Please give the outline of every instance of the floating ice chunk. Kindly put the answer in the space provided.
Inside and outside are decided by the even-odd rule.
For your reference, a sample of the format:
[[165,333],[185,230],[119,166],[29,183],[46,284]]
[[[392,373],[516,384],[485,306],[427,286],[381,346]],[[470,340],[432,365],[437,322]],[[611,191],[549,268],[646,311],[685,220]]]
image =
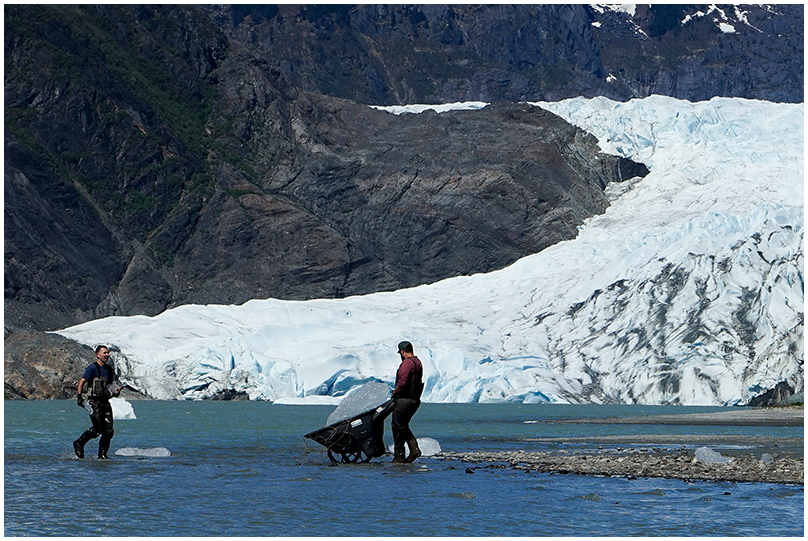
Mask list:
[[[423,438],[416,438],[418,443],[419,449],[421,450],[422,456],[433,456],[441,452],[441,447],[438,441],[432,438],[425,437]],[[394,453],[394,446],[389,444],[387,450],[390,454]]]
[[729,457],[725,457],[718,453],[707,447],[701,447],[696,449],[695,454],[695,459],[700,462],[711,464],[719,464],[732,462],[734,460]]
[[132,405],[124,399],[119,397],[114,397],[109,400],[113,411],[113,419],[118,420],[132,420],[136,418]]
[[426,437],[422,438],[417,438],[418,444],[423,456],[432,456],[437,454],[441,452],[441,447],[438,441],[432,438]]
[[171,455],[170,451],[166,448],[162,447],[152,448],[146,448],[144,449],[140,448],[127,447],[116,450],[114,455],[132,457],[170,457]]
[[387,401],[390,397],[390,389],[387,384],[377,381],[372,381],[367,383],[355,391],[346,396],[328,418],[327,424],[331,425],[368,411]]

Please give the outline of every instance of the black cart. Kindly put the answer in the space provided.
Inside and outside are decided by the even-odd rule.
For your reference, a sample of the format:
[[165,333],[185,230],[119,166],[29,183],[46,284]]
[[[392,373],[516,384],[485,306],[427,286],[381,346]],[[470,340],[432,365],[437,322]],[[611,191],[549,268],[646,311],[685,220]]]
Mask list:
[[345,420],[332,424],[309,433],[304,436],[326,447],[329,459],[335,464],[340,462],[345,463],[367,462],[373,458],[382,456],[386,453],[383,439],[384,429],[384,422],[393,410],[395,400],[391,399],[373,409]]

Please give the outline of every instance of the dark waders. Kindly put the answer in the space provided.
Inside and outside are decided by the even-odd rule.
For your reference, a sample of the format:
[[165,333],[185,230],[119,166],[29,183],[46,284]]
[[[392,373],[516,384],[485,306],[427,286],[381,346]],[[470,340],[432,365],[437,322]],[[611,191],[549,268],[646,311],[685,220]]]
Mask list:
[[[394,442],[394,462],[412,462],[422,454],[418,448],[417,441],[409,427],[409,423],[412,418],[420,406],[420,399],[414,398],[397,398],[395,404],[392,414],[392,420],[391,425]],[[410,454],[405,460],[404,456],[406,444],[409,448]]]
[[108,400],[103,400],[87,399],[92,408],[93,412],[90,416],[92,427],[85,431],[74,443],[74,449],[78,458],[83,458],[84,454],[84,447],[86,443],[95,438],[101,436],[99,443],[98,458],[106,459],[112,438],[114,434],[112,408]]

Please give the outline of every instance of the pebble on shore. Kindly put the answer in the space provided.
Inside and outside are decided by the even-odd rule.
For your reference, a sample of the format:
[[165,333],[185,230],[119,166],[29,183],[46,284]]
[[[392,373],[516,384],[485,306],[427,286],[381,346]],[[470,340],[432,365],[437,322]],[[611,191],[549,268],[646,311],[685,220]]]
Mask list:
[[765,461],[756,456],[736,456],[726,463],[712,463],[697,460],[692,451],[681,450],[671,452],[645,452],[590,454],[563,454],[548,452],[509,451],[452,453],[444,452],[436,457],[476,464],[483,468],[509,468],[550,473],[624,477],[632,478],[651,477],[688,480],[744,482],[756,482],[804,485],[804,457],[767,455]]

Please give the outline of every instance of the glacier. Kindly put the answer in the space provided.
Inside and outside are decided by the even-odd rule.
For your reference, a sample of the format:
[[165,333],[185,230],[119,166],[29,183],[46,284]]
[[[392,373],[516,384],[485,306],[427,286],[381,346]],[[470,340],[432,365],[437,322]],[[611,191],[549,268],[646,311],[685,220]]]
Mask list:
[[[395,344],[410,340],[424,365],[425,402],[621,403],[632,404],[741,405],[784,380],[803,393],[803,257],[804,159],[803,104],[780,104],[736,98],[718,98],[696,103],[658,96],[622,102],[599,98],[532,103],[595,135],[603,152],[645,163],[651,173],[606,187],[612,205],[602,214],[587,219],[574,240],[562,242],[492,273],[458,277],[409,289],[334,300],[285,301],[274,299],[252,300],[240,305],[184,305],[154,316],[106,317],[55,332],[87,345],[108,343],[121,380],[155,399],[204,399],[223,392],[245,393],[250,399],[290,403],[335,403],[370,381],[392,382],[399,362]],[[389,110],[390,114],[418,113],[421,108]]]

